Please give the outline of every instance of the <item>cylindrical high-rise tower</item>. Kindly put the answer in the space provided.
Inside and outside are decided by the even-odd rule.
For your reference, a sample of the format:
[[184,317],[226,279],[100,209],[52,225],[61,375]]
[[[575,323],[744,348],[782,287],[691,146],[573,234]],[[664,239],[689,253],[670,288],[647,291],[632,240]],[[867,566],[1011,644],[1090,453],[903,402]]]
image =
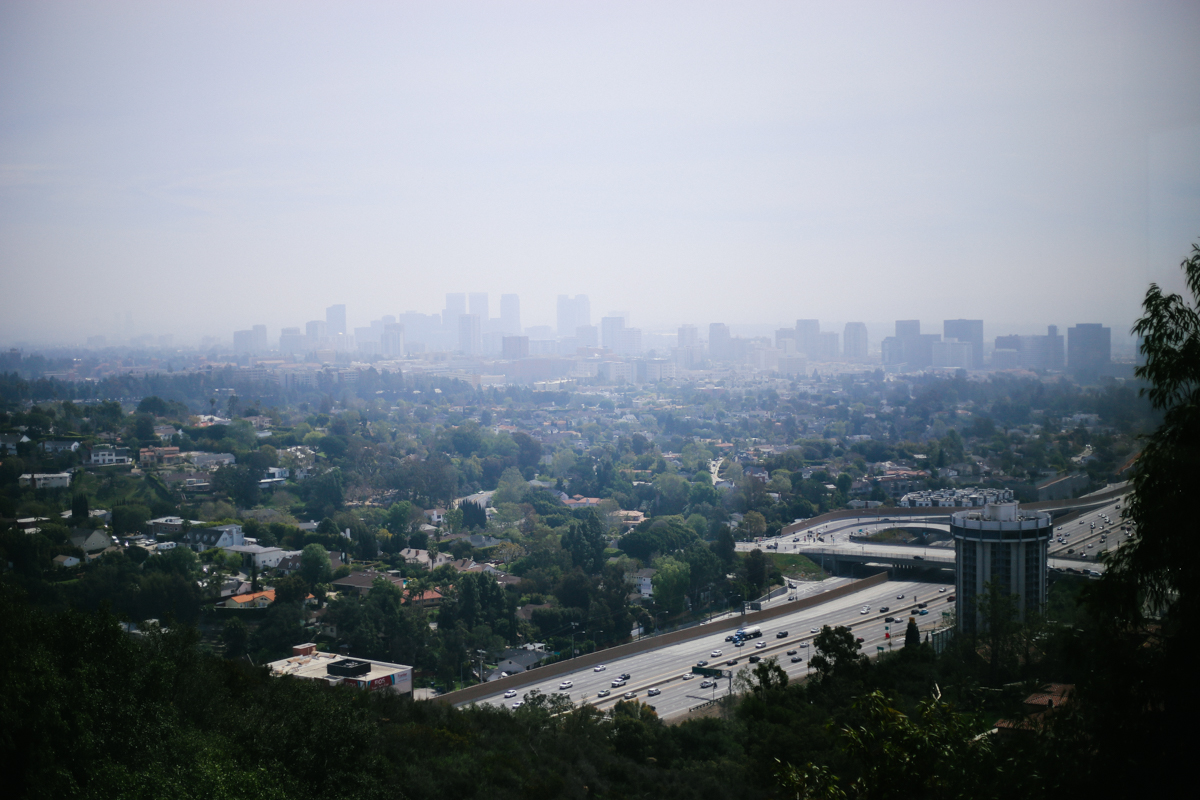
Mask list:
[[951,530],[956,550],[956,589],[959,626],[963,632],[972,633],[980,629],[983,621],[982,598],[986,591],[985,584],[997,585],[1016,599],[1016,617],[1021,621],[1043,609],[1046,599],[1048,545],[1053,529],[1051,517],[1048,513],[1032,511],[1020,512],[1017,503],[987,504],[982,510],[961,511],[951,515]]

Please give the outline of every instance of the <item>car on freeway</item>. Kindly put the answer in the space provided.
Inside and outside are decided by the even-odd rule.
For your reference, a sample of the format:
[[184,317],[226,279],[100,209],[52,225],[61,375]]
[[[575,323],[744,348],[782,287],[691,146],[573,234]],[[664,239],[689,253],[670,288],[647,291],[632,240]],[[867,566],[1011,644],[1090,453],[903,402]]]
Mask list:
[[927,607],[927,603],[918,603],[917,606],[918,609],[925,608]]
[[814,634],[819,632],[819,629],[815,628],[811,628],[813,629],[810,629],[810,633],[814,633]]
[[776,637],[778,639],[786,638],[789,634],[789,631],[784,630],[777,632]]
[[618,677],[622,680],[629,680],[632,676],[628,673],[623,673]]
[[739,640],[734,643],[735,648],[736,647],[743,647],[745,646],[745,642],[741,640]]
[[797,655],[797,650],[794,649],[786,651],[786,655],[791,656]]
[[791,662],[794,663],[800,663],[803,661],[802,657],[801,657],[797,655],[791,658]]
[[764,642],[758,642],[755,646],[756,649],[762,649],[766,647],[768,643]]
[[947,599],[947,602],[953,603],[956,599],[954,595],[950,595]]
[[523,701],[517,701],[513,703],[512,703],[511,707],[512,709],[516,709],[520,708],[523,704]]
[[627,700],[635,698],[637,695],[637,691],[627,691],[623,696],[624,699]]
[[738,661],[737,659],[731,659],[726,662],[726,665],[731,666],[735,665],[739,662]]
[[760,656],[756,655],[752,655],[748,658],[749,663],[757,663],[761,660]]
[[801,648],[807,648],[810,646],[808,642],[802,642],[800,645]]
[[601,665],[595,666],[593,671],[597,673],[601,672],[606,671],[606,665]]
[[720,649],[715,649],[710,653],[710,657],[715,658],[719,657],[723,655],[723,651]]
[[886,616],[884,620],[885,623],[892,623],[896,621],[894,617],[890,616]]
[[700,688],[709,688],[715,686],[715,682],[706,678],[700,685]]
[[929,613],[928,609],[920,609],[919,614],[920,615],[928,615]]
[[618,678],[612,681],[611,684],[612,688],[618,688],[626,685],[627,682],[626,679]]
[[694,673],[684,673],[681,677],[682,680],[686,681],[694,679],[695,675]]
[[559,690],[565,690],[573,688],[573,682],[570,680],[563,680],[559,685]]
[[903,593],[897,595],[897,599],[903,599],[905,596],[905,594]]
[[661,695],[661,689],[655,687],[651,688],[647,691],[647,695],[651,697]]
[[939,593],[944,593],[947,591],[947,587],[943,587],[939,588]]
[[597,698],[602,698],[607,697],[611,695],[611,689],[601,689],[597,694]]
[[728,642],[732,642],[734,639],[734,634],[733,636],[732,634],[725,637],[725,641]]
[[860,643],[860,644],[864,642],[866,640],[862,637],[856,637],[856,642]]
[[504,698],[511,698],[517,696],[517,691],[514,689],[510,689],[503,694]]
[[860,610],[860,614],[863,615],[869,614],[870,610],[868,606],[863,606]]
[[703,667],[707,666],[709,662],[706,660],[701,660],[697,662],[697,666]]

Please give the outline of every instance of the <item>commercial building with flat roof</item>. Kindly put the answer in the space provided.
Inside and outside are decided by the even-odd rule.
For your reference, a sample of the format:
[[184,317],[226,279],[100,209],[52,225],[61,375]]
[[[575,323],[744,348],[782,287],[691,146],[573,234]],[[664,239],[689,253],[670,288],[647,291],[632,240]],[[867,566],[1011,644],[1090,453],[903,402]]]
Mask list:
[[313,642],[294,646],[292,657],[269,663],[271,674],[277,676],[289,676],[331,685],[349,685],[369,691],[389,691],[402,694],[411,694],[413,667],[409,666],[319,652]]

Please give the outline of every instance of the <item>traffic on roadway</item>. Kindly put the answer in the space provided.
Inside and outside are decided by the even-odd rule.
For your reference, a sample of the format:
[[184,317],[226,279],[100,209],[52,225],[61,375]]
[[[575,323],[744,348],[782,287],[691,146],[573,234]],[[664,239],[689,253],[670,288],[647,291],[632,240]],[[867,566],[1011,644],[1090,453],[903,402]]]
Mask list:
[[[942,614],[954,612],[954,587],[944,583],[892,581],[761,623],[761,636],[738,643],[725,640],[735,632],[722,624],[719,631],[601,665],[583,667],[578,671],[537,681],[535,670],[527,674],[536,681],[517,690],[487,696],[475,702],[509,708],[519,707],[529,693],[566,694],[575,704],[588,703],[606,710],[622,699],[636,699],[652,705],[661,718],[675,717],[731,691],[731,677],[741,669],[752,669],[758,661],[774,657],[792,679],[808,675],[813,640],[823,625],[850,627],[867,655],[876,656],[881,648],[901,646],[909,617],[915,618],[923,635],[948,620]],[[716,679],[691,674],[692,667],[701,664],[724,673]]]

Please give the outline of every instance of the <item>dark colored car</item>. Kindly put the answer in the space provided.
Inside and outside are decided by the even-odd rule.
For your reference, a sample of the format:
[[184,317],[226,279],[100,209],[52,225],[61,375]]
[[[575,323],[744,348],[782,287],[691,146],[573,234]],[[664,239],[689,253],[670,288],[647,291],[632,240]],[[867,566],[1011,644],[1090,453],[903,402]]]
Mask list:
[[888,606],[882,606],[877,610],[881,613],[885,613],[885,614],[890,611],[890,607]]
[[748,658],[750,663],[757,663],[761,660],[760,657],[761,656],[753,655]]
[[781,631],[776,634],[776,638],[779,639],[785,638],[789,635],[788,631],[784,630],[786,631]]
[[726,662],[727,666],[732,666],[737,664],[739,660],[735,659],[731,659]]

